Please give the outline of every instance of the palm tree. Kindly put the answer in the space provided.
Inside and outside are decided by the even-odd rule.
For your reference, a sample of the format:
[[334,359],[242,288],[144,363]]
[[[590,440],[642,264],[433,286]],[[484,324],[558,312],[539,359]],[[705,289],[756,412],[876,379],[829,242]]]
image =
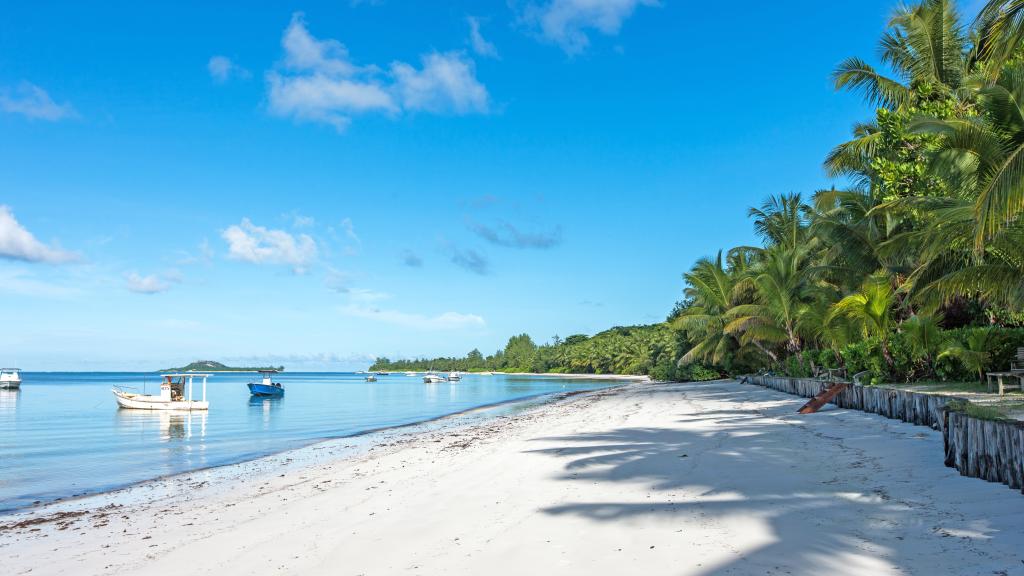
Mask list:
[[825,160],[826,171],[833,177],[850,177],[855,186],[871,192],[875,197],[888,199],[941,192],[939,184],[925,172],[925,157],[935,144],[934,138],[906,133],[906,125],[914,115],[922,113],[943,118],[960,117],[972,114],[973,91],[967,88],[977,83],[974,72],[978,65],[953,0],[924,0],[917,4],[898,8],[879,42],[880,57],[891,73],[880,72],[859,58],[850,58],[839,65],[832,75],[836,89],[862,93],[868,102],[879,107],[875,121],[855,124],[852,140],[835,147]]
[[976,52],[980,58],[984,58],[992,62],[992,68],[997,70],[1018,55],[1020,48],[1024,43],[1024,0],[990,0],[983,8],[976,19],[975,26],[978,35]]
[[837,89],[847,89],[862,92],[870,103],[892,110],[915,104],[916,94],[921,88],[940,86],[952,93],[960,89],[968,71],[969,43],[954,0],[924,0],[917,5],[899,7],[889,22],[889,28],[882,35],[879,44],[882,61],[891,68],[894,77],[886,76],[859,58],[849,58],[841,63],[832,75]]
[[770,349],[781,344],[790,353],[800,352],[802,344],[798,328],[799,314],[802,306],[810,297],[810,285],[807,264],[809,247],[803,244],[790,249],[780,245],[763,250],[763,260],[758,268],[747,275],[742,284],[750,284],[754,292],[754,302],[735,305],[726,311],[725,317],[728,322],[724,328],[724,333],[736,336],[741,344],[755,345],[775,360],[776,356]]
[[948,357],[957,358],[968,370],[978,373],[979,381],[984,382],[985,377],[984,371],[990,361],[991,351],[990,329],[980,328],[970,332],[965,343],[954,339],[947,342],[937,358],[940,359]]
[[758,208],[750,208],[747,215],[753,219],[755,232],[767,246],[780,246],[787,249],[795,248],[807,239],[809,206],[803,203],[800,193],[772,195]]
[[[687,285],[683,293],[690,303],[673,322],[674,327],[685,331],[694,344],[679,360],[683,364],[698,361],[721,365],[730,353],[737,348],[737,340],[724,331],[724,314],[737,303],[737,275],[741,272],[723,266],[723,256],[720,250],[715,259],[701,258],[684,277]],[[729,260],[746,267],[746,255],[730,256]]]
[[956,296],[979,297],[1020,310],[1024,297],[1024,146],[1024,64],[1017,64],[1006,68],[995,83],[979,91],[978,102],[980,116],[970,119],[944,120],[921,118],[914,123],[914,130],[940,135],[943,140],[932,161],[932,170],[942,176],[950,193],[949,197],[934,199],[908,199],[894,204],[911,207],[924,217],[923,225],[903,243],[918,246],[922,261],[912,276],[915,298],[933,307]]
[[1024,65],[1018,64],[1006,68],[994,84],[980,90],[978,94],[979,116],[975,118],[946,120],[923,118],[914,123],[914,129],[920,132],[941,135],[943,139],[940,151],[935,156],[933,167],[951,186],[951,197],[973,200],[976,225],[974,232],[975,249],[981,253],[986,242],[1006,226],[1016,221],[1024,211]]
[[888,276],[884,274],[876,274],[869,278],[858,292],[848,295],[835,304],[832,309],[832,316],[843,316],[852,322],[864,338],[876,337],[880,339],[883,356],[891,369],[894,363],[889,347],[889,339],[894,323],[893,308],[897,300]]
[[900,325],[909,342],[915,359],[923,360],[927,373],[934,374],[934,366],[933,359],[939,352],[943,344],[942,334],[940,326],[942,319],[941,315],[914,314]]

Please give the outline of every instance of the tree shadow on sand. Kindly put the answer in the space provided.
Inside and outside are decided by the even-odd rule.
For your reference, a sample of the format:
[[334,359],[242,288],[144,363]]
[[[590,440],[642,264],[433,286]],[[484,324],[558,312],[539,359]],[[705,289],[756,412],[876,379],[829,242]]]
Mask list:
[[[941,453],[929,431],[864,414],[838,410],[800,417],[793,413],[803,401],[762,389],[713,384],[663,388],[650,393],[679,395],[681,390],[701,405],[723,401],[728,408],[690,413],[680,404],[679,427],[618,428],[600,432],[535,439],[558,445],[530,451],[566,460],[560,480],[630,484],[643,501],[566,503],[541,510],[553,516],[574,515],[603,523],[635,518],[684,521],[725,527],[726,534],[744,522],[756,522],[768,527],[771,542],[753,549],[737,541],[734,560],[693,571],[707,574],[748,573],[860,573],[883,567],[915,573],[942,559],[956,561],[965,553],[973,559],[966,572],[947,566],[954,573],[1015,573],[1023,566],[1018,559],[986,552],[997,538],[1001,548],[1012,549],[1012,534],[979,508],[977,517],[949,512],[943,504],[951,496],[933,488],[937,476],[956,475],[941,465]],[[932,457],[934,464],[921,466],[922,453]],[[1010,499],[1016,512],[1024,511],[1024,505]],[[871,449],[885,441],[885,453]]]

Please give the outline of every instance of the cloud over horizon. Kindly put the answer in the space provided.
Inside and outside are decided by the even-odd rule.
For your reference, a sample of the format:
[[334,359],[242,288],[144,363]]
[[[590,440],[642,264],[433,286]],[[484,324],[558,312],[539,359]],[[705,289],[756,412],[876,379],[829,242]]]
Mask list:
[[27,262],[57,264],[72,262],[79,260],[79,255],[69,252],[55,245],[51,246],[41,242],[17,221],[10,207],[5,205],[0,205],[0,259],[17,260]]
[[531,2],[521,10],[520,19],[535,30],[542,39],[557,45],[570,55],[576,55],[585,51],[591,45],[587,30],[593,30],[607,36],[614,36],[618,34],[625,20],[632,16],[638,6],[660,7],[659,0],[548,0],[542,3]]
[[268,263],[290,265],[296,274],[303,274],[316,259],[318,254],[317,244],[312,237],[306,234],[293,235],[283,230],[275,230],[255,225],[247,218],[243,218],[240,224],[230,226],[222,232],[222,237],[228,244],[229,250],[227,258],[257,264]]
[[402,112],[418,111],[461,114],[488,112],[489,96],[487,90],[476,78],[474,62],[459,52],[431,52],[421,56],[422,69],[396,60],[386,69],[376,65],[356,66],[351,59],[347,48],[335,39],[319,40],[309,33],[302,12],[295,12],[281,40],[284,56],[279,67],[266,73],[269,111],[278,116],[330,125],[342,132],[357,114],[378,113],[393,117]]

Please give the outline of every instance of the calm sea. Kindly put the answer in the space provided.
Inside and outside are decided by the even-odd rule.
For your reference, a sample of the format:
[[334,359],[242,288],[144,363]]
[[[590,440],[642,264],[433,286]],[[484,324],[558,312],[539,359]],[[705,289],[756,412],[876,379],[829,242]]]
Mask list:
[[245,383],[258,377],[248,373],[216,374],[209,379],[207,398],[211,404],[208,413],[166,413],[118,409],[110,390],[113,385],[132,387],[150,394],[159,394],[159,376],[153,373],[24,373],[20,391],[0,390],[0,512],[60,498],[103,491],[170,474],[238,462],[305,445],[318,440],[359,434],[370,430],[420,422],[477,407],[562,392],[606,387],[614,383],[595,380],[573,380],[550,376],[466,376],[459,384],[423,384],[422,378],[400,375],[380,376],[378,382],[366,383],[363,375],[348,373],[283,373],[276,379],[286,387],[285,397],[273,400],[251,398]]

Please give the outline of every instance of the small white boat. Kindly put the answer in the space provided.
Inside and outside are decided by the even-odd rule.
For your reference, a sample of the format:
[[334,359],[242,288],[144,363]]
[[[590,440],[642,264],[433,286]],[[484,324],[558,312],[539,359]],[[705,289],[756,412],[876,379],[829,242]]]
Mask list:
[[373,374],[369,374],[369,375],[365,377],[365,381],[368,382],[377,382],[377,376]]
[[441,383],[445,381],[444,378],[437,374],[427,373],[423,379],[424,383],[433,384],[437,383]]
[[[148,410],[174,410],[183,411],[208,410],[209,404],[206,400],[206,385],[209,374],[188,373],[190,374],[169,374],[163,375],[160,395],[148,395],[130,392],[117,388],[111,389],[120,408]],[[193,400],[193,382],[194,378],[201,378],[202,394],[202,400]]]
[[409,371],[405,373],[405,376],[410,377],[416,377],[417,375],[417,373],[412,371]]
[[0,368],[0,389],[18,389],[21,384],[20,369],[16,368]]
[[457,371],[453,371],[448,374],[447,381],[452,382],[456,382],[461,381],[462,378],[460,373]]

